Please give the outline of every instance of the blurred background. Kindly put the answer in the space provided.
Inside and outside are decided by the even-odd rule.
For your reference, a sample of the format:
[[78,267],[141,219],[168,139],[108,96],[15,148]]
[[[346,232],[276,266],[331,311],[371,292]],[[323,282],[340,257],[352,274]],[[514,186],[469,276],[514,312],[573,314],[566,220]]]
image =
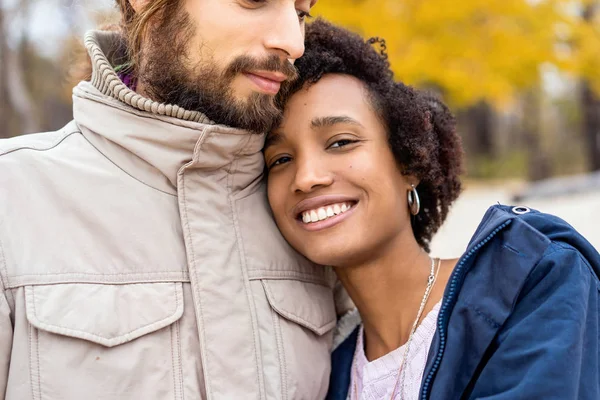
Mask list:
[[[312,13],[343,25],[367,37],[378,36],[386,39],[388,54],[397,78],[405,83],[437,92],[449,104],[457,118],[467,157],[465,191],[453,209],[449,219],[433,242],[433,253],[438,256],[457,256],[463,251],[479,220],[489,205],[497,202],[523,204],[559,215],[580,230],[596,248],[600,248],[600,0],[320,0]],[[83,55],[81,43],[84,31],[119,19],[113,0],[0,0],[0,138],[58,129],[71,119],[71,90],[74,84],[73,68]]]

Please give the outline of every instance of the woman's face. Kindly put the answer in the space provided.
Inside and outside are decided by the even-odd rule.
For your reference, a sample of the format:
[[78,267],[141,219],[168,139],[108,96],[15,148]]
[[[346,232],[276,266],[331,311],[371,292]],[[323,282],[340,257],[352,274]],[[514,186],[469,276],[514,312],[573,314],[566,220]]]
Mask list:
[[268,169],[268,198],[279,228],[286,239],[295,249],[316,263],[343,267],[367,262],[391,246],[395,246],[407,235],[413,236],[407,202],[407,192],[410,188],[411,178],[402,175],[388,144],[386,129],[370,105],[367,89],[358,79],[344,75],[331,74],[324,77],[317,83],[294,94],[286,106],[282,124],[269,135],[265,147],[265,158]]

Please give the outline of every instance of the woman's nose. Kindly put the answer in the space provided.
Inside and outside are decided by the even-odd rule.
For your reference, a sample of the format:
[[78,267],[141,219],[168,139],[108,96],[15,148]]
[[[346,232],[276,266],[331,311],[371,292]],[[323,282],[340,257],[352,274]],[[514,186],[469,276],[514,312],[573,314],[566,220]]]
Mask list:
[[297,160],[297,168],[292,191],[299,192],[309,193],[321,187],[325,187],[331,185],[333,182],[333,174],[326,168],[326,164],[317,158],[308,158],[304,160]]

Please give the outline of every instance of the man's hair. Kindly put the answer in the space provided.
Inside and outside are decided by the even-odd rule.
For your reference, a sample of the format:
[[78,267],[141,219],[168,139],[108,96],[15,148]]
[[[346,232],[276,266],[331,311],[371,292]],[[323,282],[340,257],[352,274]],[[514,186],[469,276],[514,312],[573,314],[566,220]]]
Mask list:
[[[140,60],[144,35],[148,32],[151,23],[156,25],[156,20],[160,18],[159,23],[163,24],[175,15],[175,11],[180,5],[181,0],[151,0],[146,7],[137,14],[128,0],[115,0],[121,16],[118,24],[112,23],[101,24],[98,28],[103,31],[111,31],[118,32],[122,35],[124,54],[122,58],[127,62],[127,70],[134,72],[139,64]],[[82,46],[81,50],[74,55],[75,62],[69,69],[68,81],[74,85],[83,80],[90,81],[92,74],[92,65],[90,57]]]
[[[282,105],[294,93],[317,82],[326,74],[342,74],[352,76],[360,80],[368,90],[370,103],[387,129],[389,145],[404,175],[412,175],[420,179],[417,188],[421,205],[421,212],[412,218],[412,228],[417,241],[427,252],[432,237],[446,218],[451,204],[459,195],[461,188],[460,175],[462,171],[463,153],[454,118],[445,104],[431,94],[423,93],[394,80],[386,54],[385,41],[378,39],[363,40],[360,36],[322,20],[318,20],[307,26],[305,53],[295,64],[300,76],[285,98],[280,99]],[[374,49],[373,44],[380,44],[379,52]]]
[[[155,0],[149,1],[143,9],[136,13],[131,5],[129,0],[116,0],[118,6],[121,14],[121,18],[119,26],[127,45],[127,53],[129,64],[129,69],[135,71],[140,61],[144,36],[149,30],[152,24],[162,25],[178,14],[181,0]],[[166,36],[163,40],[170,40]]]

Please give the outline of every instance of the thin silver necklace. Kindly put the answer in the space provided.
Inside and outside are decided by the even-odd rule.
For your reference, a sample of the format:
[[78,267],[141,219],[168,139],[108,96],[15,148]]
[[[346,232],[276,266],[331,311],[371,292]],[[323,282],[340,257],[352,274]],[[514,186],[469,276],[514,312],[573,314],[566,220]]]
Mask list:
[[[422,314],[429,298],[430,294],[438,275],[441,263],[441,259],[437,258],[437,269],[435,259],[431,258],[431,266],[430,273],[427,280],[427,285],[416,318],[414,322],[407,342],[403,354],[402,361],[400,365],[400,370],[391,394],[390,400],[393,400],[399,384],[401,390],[400,394],[402,400],[404,391],[404,384],[406,372],[406,362],[412,340]],[[354,382],[353,389],[355,396],[355,400],[360,400],[358,390],[357,373],[355,368],[353,368],[354,372]]]

